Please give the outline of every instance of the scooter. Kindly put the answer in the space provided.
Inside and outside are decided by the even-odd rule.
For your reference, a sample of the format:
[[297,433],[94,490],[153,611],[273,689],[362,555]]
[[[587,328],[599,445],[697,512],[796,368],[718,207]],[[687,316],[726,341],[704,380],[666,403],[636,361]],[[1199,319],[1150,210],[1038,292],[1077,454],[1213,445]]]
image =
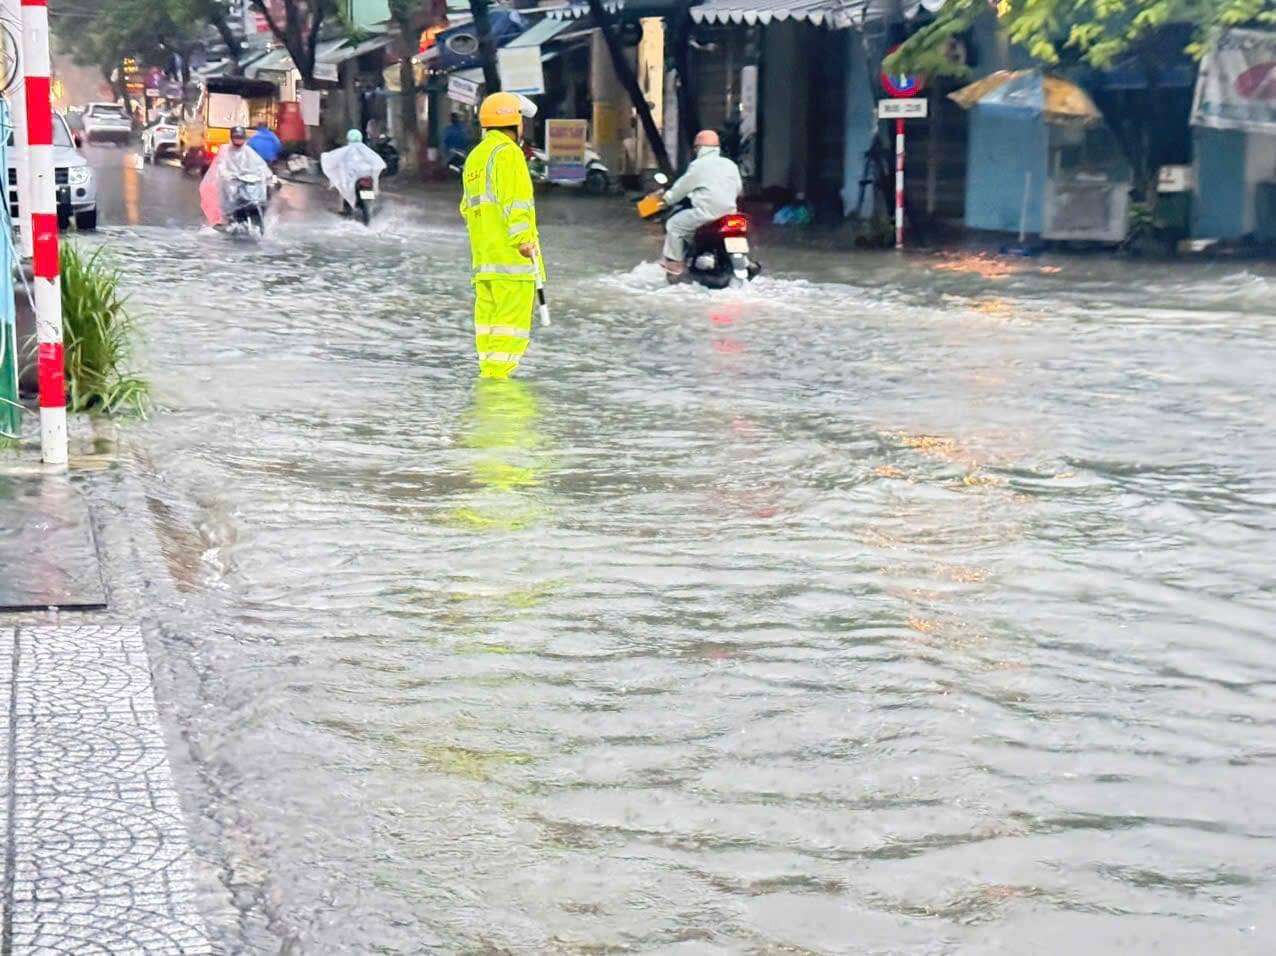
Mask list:
[[230,210],[226,217],[226,232],[230,235],[255,240],[261,239],[264,234],[264,218],[269,199],[269,183],[259,174],[242,173],[234,176],[231,197]]
[[376,184],[372,177],[361,177],[356,182],[356,202],[355,213],[365,226],[369,225],[377,198]]
[[[761,273],[762,267],[751,255],[749,236],[752,220],[745,214],[734,211],[700,227],[688,245],[682,274],[667,273],[667,283],[696,282],[710,289],[723,289],[733,284],[741,286]],[[654,178],[660,188],[638,200],[638,211],[641,218],[662,222],[684,205],[671,208],[664,201],[664,188],[668,183],[668,177],[659,172]]]
[[612,180],[609,169],[595,150],[587,147],[584,154],[584,177],[567,179],[551,177],[547,154],[542,148],[530,147],[527,151],[529,172],[534,181],[564,186],[583,187],[584,191],[593,195],[603,195],[611,189]]

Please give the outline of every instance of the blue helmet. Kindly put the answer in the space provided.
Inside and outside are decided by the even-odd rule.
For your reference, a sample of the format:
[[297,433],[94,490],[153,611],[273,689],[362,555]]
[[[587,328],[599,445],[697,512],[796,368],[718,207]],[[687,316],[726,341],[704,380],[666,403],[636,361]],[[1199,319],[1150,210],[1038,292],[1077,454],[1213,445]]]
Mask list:
[[363,135],[359,129],[350,129],[346,135],[346,140],[347,144],[363,143]]

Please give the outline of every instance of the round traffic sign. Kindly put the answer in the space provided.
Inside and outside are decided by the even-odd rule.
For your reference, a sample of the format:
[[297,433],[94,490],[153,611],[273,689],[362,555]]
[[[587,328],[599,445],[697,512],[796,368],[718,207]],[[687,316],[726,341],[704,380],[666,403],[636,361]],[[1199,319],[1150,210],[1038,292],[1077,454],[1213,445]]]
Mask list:
[[[924,89],[924,78],[919,74],[897,73],[889,73],[883,70],[880,75],[881,83],[884,90],[889,96],[899,98],[914,97]],[[898,47],[898,43],[886,52],[889,57]]]

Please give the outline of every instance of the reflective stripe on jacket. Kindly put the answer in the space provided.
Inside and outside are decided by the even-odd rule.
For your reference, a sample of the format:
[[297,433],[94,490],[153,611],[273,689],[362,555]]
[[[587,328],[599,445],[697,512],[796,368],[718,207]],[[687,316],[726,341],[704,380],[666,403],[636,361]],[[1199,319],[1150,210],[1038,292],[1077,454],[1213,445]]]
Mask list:
[[504,133],[492,129],[466,157],[463,174],[463,193],[460,210],[468,229],[472,253],[473,280],[510,280],[535,281],[535,262],[520,255],[517,247],[524,243],[539,243],[531,180],[521,148]]

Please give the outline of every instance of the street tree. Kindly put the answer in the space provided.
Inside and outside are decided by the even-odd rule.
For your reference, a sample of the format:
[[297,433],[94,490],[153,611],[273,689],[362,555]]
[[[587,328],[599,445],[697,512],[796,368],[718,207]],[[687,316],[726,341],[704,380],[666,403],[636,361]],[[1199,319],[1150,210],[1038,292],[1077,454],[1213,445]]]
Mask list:
[[421,152],[421,134],[416,102],[416,84],[414,58],[419,51],[421,35],[425,30],[442,22],[446,17],[446,0],[388,0],[389,13],[398,33],[400,91],[400,120],[405,148],[401,153],[403,168],[409,172],[416,170]]
[[1222,28],[1249,25],[1276,26],[1276,11],[1271,0],[990,0],[947,0],[933,21],[912,35],[884,64],[889,71],[916,72],[931,76],[964,76],[968,71],[963,63],[949,54],[953,38],[969,29],[979,16],[992,9],[1011,41],[1025,49],[1033,58],[1047,68],[1082,64],[1099,69],[1108,68],[1166,25],[1184,22],[1196,28],[1188,52],[1198,57],[1204,52],[1211,34]]
[[230,5],[228,0],[157,0],[169,5],[173,18],[181,22],[202,25],[206,24],[213,27],[226,47],[231,59],[238,64],[243,54],[243,43],[232,27],[230,20]]
[[52,30],[60,46],[82,65],[97,67],[115,90],[118,97],[131,107],[126,81],[120,68],[125,58],[132,58],[139,63],[165,63],[175,51],[186,56],[202,25],[183,15],[177,15],[169,0],[52,0],[49,10]]
[[316,52],[322,28],[325,22],[337,13],[335,0],[251,0],[252,8],[262,15],[274,37],[288,52],[306,87],[313,88],[315,81]]

